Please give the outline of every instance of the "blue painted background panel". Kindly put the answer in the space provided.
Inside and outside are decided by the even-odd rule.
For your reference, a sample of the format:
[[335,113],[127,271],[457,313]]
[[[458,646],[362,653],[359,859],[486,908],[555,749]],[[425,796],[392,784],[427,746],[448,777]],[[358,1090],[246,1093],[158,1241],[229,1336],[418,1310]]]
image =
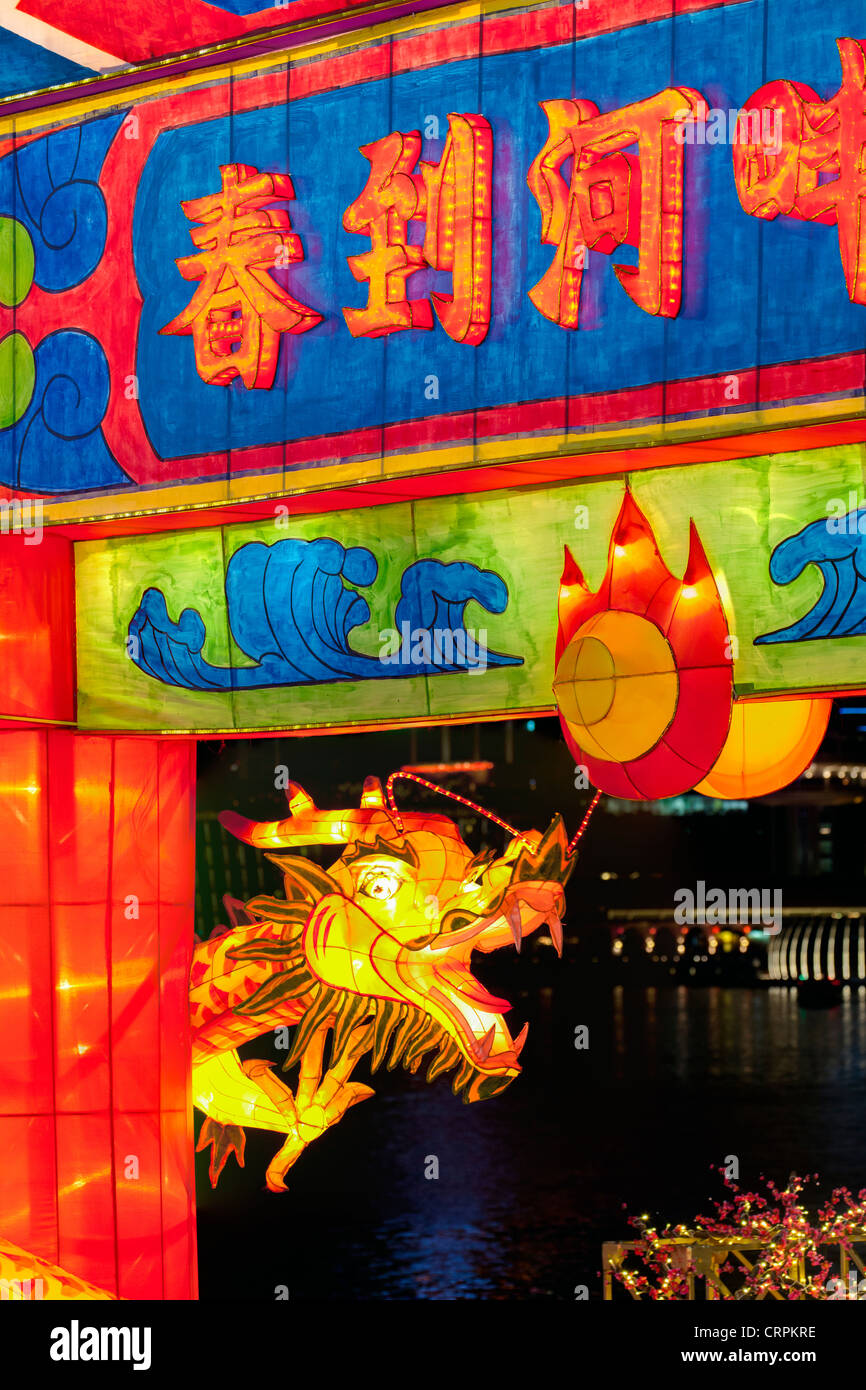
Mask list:
[[[764,66],[764,5],[755,2],[583,40],[576,45],[476,59],[305,98],[285,106],[232,116],[161,134],[144,171],[136,207],[134,239],[137,274],[145,297],[139,351],[143,414],[154,446],[164,456],[208,451],[262,444],[436,414],[570,394],[598,392],[776,362],[863,349],[866,338],[866,309],[848,301],[835,228],[786,219],[764,224],[742,211],[734,186],[731,145],[687,147],[684,296],[678,319],[652,318],[632,303],[614,277],[613,264],[635,259],[628,247],[611,257],[591,253],[583,287],[581,328],[569,332],[541,317],[526,294],[548,268],[555,250],[540,241],[540,214],[526,183],[526,173],[547,135],[541,100],[573,95],[591,98],[603,112],[649,97],[669,84],[698,88],[714,108],[736,109],[769,77],[788,77],[832,96],[841,81],[835,38],[866,33],[866,12],[850,0],[798,0],[795,26],[786,0],[770,0],[766,70]],[[481,112],[494,133],[494,299],[491,332],[477,349],[452,342],[439,325],[375,340],[352,340],[341,309],[366,303],[366,286],[354,282],[346,258],[369,249],[369,240],[343,231],[342,215],[364,186],[369,166],[357,147],[395,130],[421,129],[435,115],[444,138],[448,111]],[[291,292],[324,316],[311,332],[282,341],[279,375],[271,392],[206,386],[197,375],[190,338],[157,336],[158,329],[184,308],[192,294],[173,262],[193,250],[180,201],[218,190],[220,164],[232,160],[291,174],[297,195],[290,212],[306,258],[287,272]],[[423,272],[408,282],[413,297],[450,279]],[[424,382],[431,373],[439,378],[439,400],[425,399]],[[423,158],[438,159],[445,140],[425,141]]]

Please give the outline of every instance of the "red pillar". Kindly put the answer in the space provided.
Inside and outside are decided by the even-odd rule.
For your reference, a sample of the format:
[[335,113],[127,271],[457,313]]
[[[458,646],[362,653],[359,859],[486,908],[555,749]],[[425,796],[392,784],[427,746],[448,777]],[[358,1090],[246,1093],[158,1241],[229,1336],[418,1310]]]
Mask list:
[[34,536],[0,530],[0,720],[28,722],[34,720],[72,724],[75,718],[75,620],[73,543],[57,531]]
[[188,1298],[196,1296],[193,1139],[189,1073],[188,973],[193,942],[195,744],[190,740],[95,736],[33,728],[0,732],[0,1149],[0,1236],[111,1292],[130,1298]]

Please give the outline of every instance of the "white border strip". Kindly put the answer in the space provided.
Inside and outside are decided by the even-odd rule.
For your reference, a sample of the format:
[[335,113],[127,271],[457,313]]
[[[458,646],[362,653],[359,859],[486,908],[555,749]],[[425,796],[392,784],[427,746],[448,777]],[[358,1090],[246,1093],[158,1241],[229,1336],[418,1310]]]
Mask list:
[[0,0],[0,27],[16,34],[20,37],[62,57],[99,73],[125,68],[131,66],[120,58],[102,51],[39,19],[17,12],[18,0]]

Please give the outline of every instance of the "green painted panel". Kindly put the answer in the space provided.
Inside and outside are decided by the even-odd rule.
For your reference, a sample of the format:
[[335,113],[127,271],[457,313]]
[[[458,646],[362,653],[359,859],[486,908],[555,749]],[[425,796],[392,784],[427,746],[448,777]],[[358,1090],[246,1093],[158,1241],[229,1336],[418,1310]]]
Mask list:
[[[618,477],[450,498],[293,519],[287,532],[276,522],[78,545],[77,550],[80,724],[93,728],[202,729],[298,728],[455,718],[550,708],[558,587],[565,545],[569,545],[593,589],[603,579],[613,525],[624,494],[625,479]],[[488,650],[521,658],[522,664],[436,674],[341,679],[257,689],[191,690],[168,684],[139,669],[127,654],[125,634],[146,588],[162,589],[171,625],[186,607],[199,611],[208,633],[201,656],[213,666],[235,668],[242,683],[244,668],[255,667],[227,630],[224,567],[249,542],[312,541],[325,537],[376,556],[378,573],[355,588],[370,606],[369,620],[349,632],[347,653],[375,657],[393,620],[406,570],[419,562],[461,563],[497,574],[507,589],[507,606],[496,614],[473,599],[465,605],[465,628]],[[813,563],[789,585],[775,585],[769,574],[772,549],[809,524],[861,503],[866,472],[866,451],[861,445],[827,450],[636,472],[628,479],[671,571],[680,577],[687,562],[690,517],[694,520],[717,579],[732,635],[736,638],[734,673],[738,695],[866,686],[866,635],[755,645],[755,638],[793,624],[811,610],[822,592],[821,574]],[[285,622],[290,590],[269,591],[269,620],[278,631]],[[327,606],[311,624],[328,624]],[[303,609],[294,586],[290,603]],[[337,595],[352,586],[337,581]],[[259,602],[252,584],[250,603]]]
[[25,336],[17,331],[13,331],[0,341],[0,429],[5,429],[14,424],[24,415],[32,397],[35,381],[35,367],[33,353]]
[[231,694],[201,693],[165,686],[137,669],[127,654],[127,631],[143,590],[153,585],[163,589],[173,616],[192,603],[201,613],[208,631],[203,654],[215,664],[228,663],[228,634],[223,588],[224,563],[221,530],[168,532],[159,535],[78,543],[76,547],[76,604],[77,608],[78,720],[81,728],[183,729],[232,727]]
[[25,226],[15,218],[0,215],[0,304],[9,307],[17,306],[25,299],[33,283],[35,263],[33,242]]

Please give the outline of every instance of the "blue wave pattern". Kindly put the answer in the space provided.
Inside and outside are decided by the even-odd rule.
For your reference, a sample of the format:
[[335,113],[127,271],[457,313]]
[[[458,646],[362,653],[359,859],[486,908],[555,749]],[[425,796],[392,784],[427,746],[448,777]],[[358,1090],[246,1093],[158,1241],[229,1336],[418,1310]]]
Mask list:
[[102,347],[90,334],[70,329],[51,334],[38,345],[34,354],[36,378],[33,397],[22,419],[10,430],[0,434],[0,482],[36,492],[53,493],[120,485],[129,481],[126,474],[118,467],[106,444],[100,427],[109,399],[109,367]]
[[206,627],[198,611],[186,608],[175,623],[169,616],[163,591],[147,588],[129,625],[127,650],[131,660],[145,673],[163,683],[194,690],[252,689],[351,680],[442,674],[522,664],[522,658],[489,651],[465,628],[465,608],[473,600],[490,613],[503,613],[508,601],[508,587],[499,575],[467,562],[416,561],[404,571],[393,630],[380,635],[381,653],[373,657],[352,649],[349,635],[370,619],[370,607],[354,586],[369,587],[377,578],[378,564],[370,549],[345,546],[330,537],[309,540],[287,538],[269,546],[261,542],[246,543],[231,558],[225,575],[228,621],[235,642],[256,666],[218,667],[203,659]]
[[866,635],[866,506],[862,506],[842,517],[816,520],[779,544],[772,553],[769,569],[771,578],[777,585],[786,585],[798,578],[810,563],[817,566],[823,579],[822,594],[809,611],[793,625],[756,637],[755,645]]
[[103,255],[107,228],[106,204],[98,180],[105,156],[124,118],[122,113],[62,129],[30,143],[0,160],[0,212],[18,218],[27,228],[33,241],[35,256],[35,283],[47,291],[58,293],[79,284],[93,272]]
[[[23,417],[0,433],[0,484],[46,494],[123,486],[131,481],[111,455],[100,427],[109,399],[109,368],[103,348],[93,336],[79,329],[64,328],[43,339],[34,350],[36,379],[33,397]],[[57,295],[81,283],[93,273],[103,254],[107,227],[106,205],[98,180],[105,156],[124,118],[123,113],[60,129],[0,159],[0,214],[16,218],[27,229],[34,247],[34,284]]]

